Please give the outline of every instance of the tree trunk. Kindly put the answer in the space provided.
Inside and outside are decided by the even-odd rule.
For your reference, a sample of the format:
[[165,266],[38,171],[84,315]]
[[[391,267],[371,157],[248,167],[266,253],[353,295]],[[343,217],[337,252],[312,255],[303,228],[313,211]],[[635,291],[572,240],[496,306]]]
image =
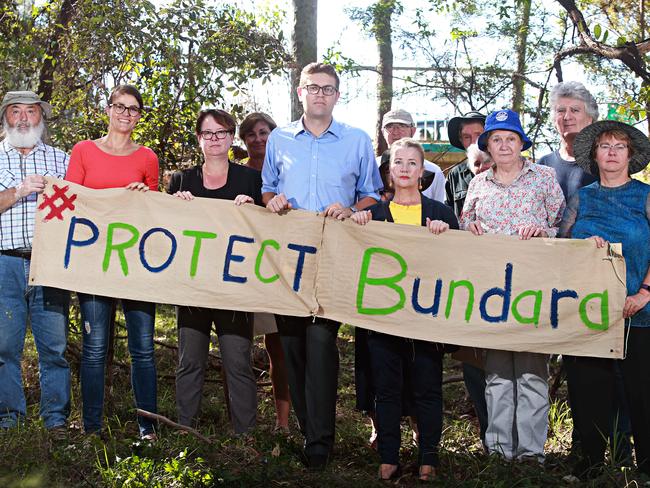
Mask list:
[[531,0],[521,0],[521,10],[520,23],[517,35],[517,43],[516,47],[517,53],[517,66],[516,71],[513,75],[513,87],[512,110],[521,114],[524,109],[524,98],[525,78],[526,62],[527,40],[529,29],[529,23],[531,8]]
[[392,81],[393,75],[393,62],[391,18],[395,8],[396,0],[380,0],[374,5],[373,12],[373,32],[377,42],[379,57],[379,62],[377,68],[379,76],[377,87],[377,119],[375,135],[376,145],[376,154],[380,156],[387,148],[387,143],[384,138],[382,132],[382,121],[384,114],[390,110],[392,101],[393,91]]
[[63,0],[45,53],[39,76],[39,83],[37,92],[44,101],[50,101],[52,97],[55,66],[56,60],[60,58],[61,46],[61,42],[65,39],[68,26],[73,16],[76,5],[76,0]]
[[[640,32],[639,39],[646,39],[645,9],[645,4],[646,0],[639,0],[639,28]],[[648,132],[650,135],[650,117],[647,116],[647,114],[650,114],[650,96],[646,98],[645,106],[646,116],[646,123]],[[644,90],[650,95],[650,84],[645,79],[642,83],[642,91]]]
[[299,82],[301,70],[306,64],[317,61],[317,0],[293,0],[294,14],[294,23],[292,33],[292,49],[293,65],[291,69],[291,119],[296,120],[302,116],[302,106],[296,92]]

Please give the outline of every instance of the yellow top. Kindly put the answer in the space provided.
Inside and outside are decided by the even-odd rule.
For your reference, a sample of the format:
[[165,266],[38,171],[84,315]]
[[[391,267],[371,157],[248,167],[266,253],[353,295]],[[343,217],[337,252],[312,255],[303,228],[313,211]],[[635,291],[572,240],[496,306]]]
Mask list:
[[395,223],[421,226],[421,204],[411,205],[402,205],[394,202],[390,202],[390,211]]

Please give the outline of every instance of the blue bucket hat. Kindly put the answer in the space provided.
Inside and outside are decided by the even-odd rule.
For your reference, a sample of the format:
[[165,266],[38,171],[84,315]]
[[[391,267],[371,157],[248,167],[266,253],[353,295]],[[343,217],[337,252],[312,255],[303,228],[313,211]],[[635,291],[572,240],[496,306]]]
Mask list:
[[487,140],[490,132],[494,130],[505,130],[514,132],[520,135],[523,143],[523,150],[529,149],[532,145],[532,141],[527,137],[522,128],[518,113],[508,109],[504,109],[490,113],[486,119],[483,133],[479,137],[477,143],[480,149],[485,151],[487,147]]

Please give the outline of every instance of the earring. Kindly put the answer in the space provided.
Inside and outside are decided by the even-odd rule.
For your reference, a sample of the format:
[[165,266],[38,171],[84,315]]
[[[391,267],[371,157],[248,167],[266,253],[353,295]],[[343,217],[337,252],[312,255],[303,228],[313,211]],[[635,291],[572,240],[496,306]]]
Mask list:
[[393,182],[392,178],[389,177],[388,180],[388,188],[393,188]]
[[422,185],[422,177],[419,177],[418,180],[418,184],[419,190],[422,190],[423,186]]

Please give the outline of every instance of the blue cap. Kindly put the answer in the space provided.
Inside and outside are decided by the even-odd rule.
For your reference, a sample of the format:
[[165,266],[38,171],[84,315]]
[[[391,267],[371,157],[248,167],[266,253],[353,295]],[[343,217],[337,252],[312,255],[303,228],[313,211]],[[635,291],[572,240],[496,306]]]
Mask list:
[[499,130],[505,130],[514,132],[520,135],[523,142],[523,146],[522,150],[526,150],[532,146],[532,142],[523,131],[518,113],[508,109],[504,109],[499,111],[491,112],[486,119],[484,127],[484,131],[479,137],[477,143],[480,149],[485,151],[487,147],[487,140],[490,131]]

